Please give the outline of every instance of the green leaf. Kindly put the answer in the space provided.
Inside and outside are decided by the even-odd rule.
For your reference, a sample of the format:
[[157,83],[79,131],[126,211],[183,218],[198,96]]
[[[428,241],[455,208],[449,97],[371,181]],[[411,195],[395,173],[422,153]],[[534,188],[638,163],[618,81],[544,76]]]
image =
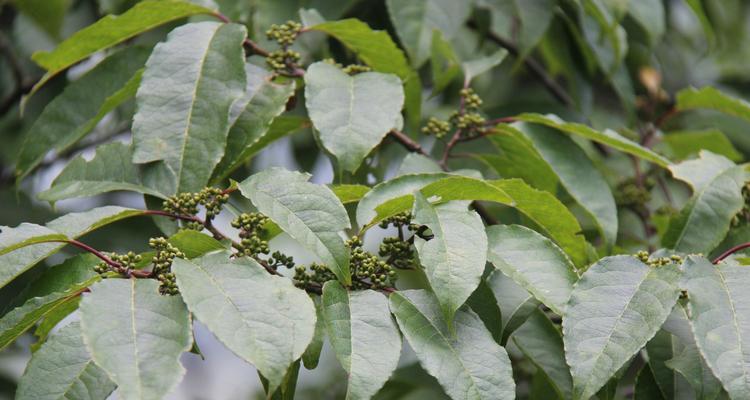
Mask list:
[[535,309],[526,322],[512,334],[513,341],[528,359],[541,371],[545,374],[560,399],[568,399],[572,397],[572,379],[565,358],[562,335],[558,329],[541,310]]
[[709,44],[713,44],[716,39],[716,35],[712,24],[708,16],[701,0],[685,0],[685,2],[695,15],[699,22],[706,36],[707,40]]
[[132,154],[130,146],[119,142],[115,142],[98,147],[93,158],[89,162],[82,156],[73,159],[63,170],[53,182],[50,188],[36,195],[41,200],[53,202],[65,199],[92,196],[108,192],[121,190],[137,192],[164,199],[165,195],[158,191],[145,186],[140,168],[131,162]]
[[5,315],[0,320],[0,350],[6,347],[39,321],[67,303],[76,299],[87,287],[100,280],[100,276],[97,275],[84,282],[68,288],[64,291],[55,292],[41,297],[35,297],[28,300],[23,305],[12,310]]
[[385,296],[372,290],[356,291],[349,292],[336,281],[328,281],[323,288],[323,314],[328,335],[337,357],[348,374],[347,399],[369,399],[383,386],[397,366],[401,352],[401,339],[400,334],[388,310],[388,302]]
[[489,56],[467,61],[461,64],[464,75],[464,84],[471,82],[476,77],[490,70],[498,65],[504,60],[508,53],[508,51],[504,49],[498,49],[496,52]]
[[[324,147],[335,156],[343,169],[354,172],[374,147],[378,145],[389,131],[399,127],[403,102],[403,92],[399,78],[393,75],[374,72],[361,73],[354,76],[350,76],[337,67],[326,62],[317,62],[308,67],[305,77],[305,95],[307,108],[314,126],[320,133],[320,139]],[[378,107],[371,106],[378,103]]]
[[648,36],[648,41],[652,47],[656,46],[660,41],[666,29],[665,6],[661,0],[643,0],[639,1],[628,1],[628,13],[644,30]]
[[418,128],[421,118],[422,88],[419,76],[410,66],[403,53],[396,45],[386,31],[374,31],[366,24],[356,19],[346,19],[338,21],[327,22],[310,27],[308,29],[327,33],[343,43],[346,47],[352,51],[367,65],[379,72],[396,74],[404,84],[405,106],[409,120],[409,125],[414,129]]
[[489,399],[498,400],[515,398],[515,384],[513,380],[511,364],[505,349],[496,343],[479,318],[472,312],[466,309],[459,310],[456,314],[453,324],[455,335],[448,329],[448,325],[444,319],[437,299],[431,294],[423,290],[410,290],[396,292],[390,295],[390,311],[395,315],[402,332],[415,352],[423,367],[438,380],[448,395],[455,400],[472,399]]
[[686,159],[690,156],[697,154],[702,150],[707,150],[713,153],[724,156],[733,161],[741,161],[744,157],[734,146],[724,133],[717,129],[709,129],[700,131],[685,131],[671,132],[661,138],[669,147],[673,154],[675,159],[680,160]]
[[488,261],[528,291],[557,314],[562,316],[574,285],[578,278],[575,267],[562,250],[549,239],[526,227],[515,225],[495,225],[487,228],[487,236],[489,244],[488,253]]
[[730,228],[732,219],[742,208],[744,204],[742,189],[749,175],[743,166],[737,166],[728,159],[702,150],[699,159],[686,161],[669,167],[674,177],[689,183],[693,190],[693,195],[677,216],[671,220],[667,231],[662,239],[662,244],[666,247],[682,252],[708,253],[721,243]]
[[316,317],[313,303],[303,290],[295,288],[290,280],[271,275],[255,261],[246,257],[231,259],[231,252],[216,252],[191,261],[176,259],[172,267],[182,295],[190,310],[221,342],[241,358],[253,364],[268,381],[271,393],[281,384],[288,369],[303,353],[313,338]]
[[70,399],[93,400],[106,399],[115,388],[115,384],[110,380],[105,371],[98,367],[94,362],[83,340],[80,323],[73,322],[60,330],[38,351],[33,355],[23,375],[20,380],[15,399],[24,400],[51,400]]
[[509,179],[490,182],[495,186],[503,191],[513,199],[513,206],[539,226],[547,236],[554,240],[571,258],[577,266],[584,265],[588,258],[586,252],[586,242],[581,233],[581,228],[573,214],[552,194],[534,189],[519,179]]
[[227,250],[227,247],[217,240],[205,234],[192,230],[180,230],[179,232],[169,238],[168,242],[184,253],[187,259],[192,259],[213,251]]
[[652,371],[649,364],[645,364],[636,377],[634,399],[637,400],[666,400],[665,398],[659,389]]
[[[539,154],[554,172],[565,189],[593,220],[597,226],[607,246],[611,248],[617,238],[618,224],[616,204],[609,186],[603,176],[590,160],[584,151],[569,137],[550,128],[537,125],[523,124],[517,126],[531,141]],[[581,171],[586,171],[586,179],[581,179]]]
[[242,43],[246,36],[246,29],[242,25],[213,22],[201,22],[184,25],[172,31],[165,42],[158,44],[147,61],[141,84],[136,95],[137,109],[133,122],[133,162],[140,164],[161,161],[151,173],[169,176],[173,187],[161,189],[168,194],[198,191],[205,186],[224,153],[229,127],[230,108],[235,100],[242,96],[245,88],[244,55]]
[[669,315],[679,296],[679,286],[680,270],[674,264],[658,267],[650,267],[632,256],[614,256],[605,258],[590,267],[582,276],[573,291],[563,321],[563,332],[567,362],[570,366],[574,384],[574,399],[588,399],[606,384],[657,332]]
[[59,39],[60,35],[60,31],[63,25],[65,16],[70,4],[69,0],[14,0],[13,4],[20,12],[30,18],[53,39]]
[[271,168],[250,177],[238,185],[244,197],[248,197],[260,212],[266,215],[284,231],[303,246],[318,256],[345,286],[352,284],[349,269],[349,252],[339,234],[342,230],[350,228],[349,218],[345,208],[329,188],[307,182],[310,177],[308,174],[293,172],[278,168]]
[[180,382],[185,370],[179,360],[181,354],[191,349],[192,339],[190,316],[180,296],[159,295],[159,282],[152,279],[106,279],[91,287],[91,293],[85,296],[80,305],[83,338],[92,357],[98,366],[105,370],[118,387],[118,397],[124,399],[162,399]]
[[699,89],[693,88],[684,89],[676,94],[676,108],[679,110],[704,109],[710,109],[750,121],[750,103],[743,100],[726,94],[715,88],[707,86]]
[[[58,243],[42,243],[7,252],[8,246],[15,246],[24,241],[39,242],[38,238],[20,236],[16,229],[3,227],[0,233],[0,252],[7,253],[0,255],[0,287],[5,286],[16,277],[40,261],[59,250],[65,245]],[[42,235],[50,235],[49,231],[56,232],[54,239],[74,239],[108,224],[133,216],[142,215],[143,211],[113,206],[106,206],[93,209],[89,211],[77,213],[71,213],[58,218],[46,224],[46,230],[38,232]]]
[[428,226],[434,236],[429,241],[415,236],[414,245],[430,285],[437,297],[446,319],[450,325],[454,314],[466,301],[479,284],[487,261],[487,238],[482,220],[476,212],[453,207],[430,204],[423,195],[417,194],[415,199],[413,224]]
[[18,155],[16,166],[16,174],[21,180],[39,165],[50,150],[59,153],[69,148],[90,133],[101,119],[120,104],[134,96],[140,80],[142,68],[149,53],[148,49],[140,47],[130,47],[115,53],[105,59],[80,78],[70,83],[61,94],[51,101],[25,134],[25,139]]
[[547,30],[552,20],[556,10],[557,2],[553,0],[524,0],[515,2],[518,13],[519,21],[521,26],[518,32],[518,36],[517,43],[520,50],[520,57],[524,58],[530,53],[543,37]]
[[502,273],[501,271],[496,270],[491,273],[487,279],[487,283],[493,292],[501,312],[502,322],[502,327],[501,344],[506,343],[510,335],[526,321],[533,311],[538,308],[540,302],[526,290]]
[[341,202],[343,204],[355,203],[360,201],[370,190],[371,188],[367,186],[363,185],[355,184],[341,184],[331,186],[331,189]]
[[545,115],[530,113],[525,113],[515,117],[518,120],[543,125],[560,130],[566,133],[579,136],[613,148],[634,156],[654,163],[662,167],[666,167],[671,163],[668,159],[630,140],[611,130],[598,131],[585,125],[577,123],[566,122],[554,115]]
[[442,33],[438,30],[434,30],[432,36],[430,55],[430,61],[433,85],[432,94],[434,95],[443,91],[451,83],[461,70],[460,66],[460,62],[449,42],[443,38]]
[[36,244],[54,241],[66,240],[67,236],[63,234],[39,225],[27,223],[23,223],[14,228],[8,227],[2,227],[2,233],[0,233],[0,256],[7,254],[21,248]]
[[294,80],[287,84],[272,82],[273,75],[267,71],[252,64],[247,63],[244,68],[247,79],[247,84],[244,95],[231,106],[230,117],[233,122],[228,133],[225,152],[223,157],[214,172],[215,180],[220,180],[227,177],[230,173],[246,162],[259,150],[258,146],[263,140],[266,144],[270,141],[264,141],[265,137],[269,134],[272,121],[278,116],[285,111],[287,102],[294,93],[295,87]]
[[316,321],[313,338],[303,354],[301,358],[306,369],[311,370],[315,369],[320,361],[320,357],[326,334],[326,330],[322,307],[322,300],[320,296],[314,295],[310,295],[315,305],[316,317]]
[[653,378],[661,396],[666,399],[671,399],[675,397],[677,374],[667,366],[667,362],[673,358],[675,354],[679,339],[663,328],[647,343],[645,348],[648,362]]
[[744,351],[750,344],[750,324],[747,311],[750,306],[750,300],[747,289],[747,283],[750,279],[750,269],[744,266],[739,266],[722,263],[716,266],[703,257],[689,256],[684,266],[685,272],[685,285],[689,298],[688,309],[694,336],[701,354],[708,365],[721,382],[731,398],[745,398],[750,391],[750,355]]
[[387,0],[386,3],[391,20],[402,43],[410,56],[413,66],[419,68],[429,57],[433,32],[439,30],[447,40],[452,39],[458,32],[470,13],[470,3],[462,1],[440,0]]
[[197,14],[214,14],[212,10],[186,1],[174,0],[147,0],[141,2],[123,14],[118,16],[108,15],[91,25],[77,32],[64,41],[51,52],[40,51],[33,54],[32,60],[48,71],[30,92],[33,93],[50,79],[62,71],[97,52],[111,47],[144,32],[166,23]]
[[467,300],[466,305],[479,316],[487,329],[492,334],[494,341],[501,344],[503,323],[502,318],[502,313],[499,306],[494,292],[487,282],[483,280]]

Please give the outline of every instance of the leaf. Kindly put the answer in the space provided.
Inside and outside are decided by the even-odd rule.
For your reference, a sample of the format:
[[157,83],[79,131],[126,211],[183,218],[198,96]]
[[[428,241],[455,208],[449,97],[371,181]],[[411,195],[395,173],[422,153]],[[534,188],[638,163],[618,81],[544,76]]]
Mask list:
[[670,132],[661,139],[667,144],[677,160],[683,160],[692,155],[697,154],[702,150],[707,150],[711,152],[728,158],[733,161],[741,161],[744,157],[734,146],[724,133],[717,129],[709,129],[700,131],[686,131]]
[[526,0],[515,2],[519,17],[520,27],[517,40],[521,58],[525,58],[530,53],[543,37],[547,30],[553,18],[556,8],[556,2],[552,0]]
[[[18,249],[11,252],[7,252],[8,246],[16,246],[25,240],[30,239],[26,244],[32,244],[29,242],[38,242],[40,238],[21,237],[15,229],[2,226],[0,234],[0,251],[8,254],[0,254],[0,288],[6,285],[12,280],[38,262],[59,250],[65,245],[57,243],[44,243]],[[48,235],[50,230],[57,233],[54,237],[58,239],[73,239],[86,234],[108,224],[133,216],[142,215],[143,211],[113,206],[106,206],[93,209],[89,211],[64,215],[46,224],[46,230],[40,231],[40,235]]]
[[244,68],[247,79],[247,84],[244,95],[232,105],[230,116],[233,121],[228,133],[225,152],[214,173],[215,178],[224,179],[233,171],[246,162],[254,154],[259,150],[257,146],[270,131],[272,121],[278,116],[285,111],[287,102],[294,93],[295,85],[293,81],[287,84],[272,82],[273,75],[267,71],[252,64],[246,63]]
[[502,332],[503,324],[501,311],[494,293],[492,289],[486,281],[480,281],[480,284],[467,300],[466,304],[472,311],[476,313],[483,322],[488,331],[490,332],[495,342],[502,344]]
[[100,280],[102,278],[97,275],[82,283],[73,286],[64,291],[60,291],[49,294],[42,297],[33,297],[20,306],[12,310],[0,318],[0,350],[6,347],[42,319],[67,303],[76,299],[87,287]]
[[266,215],[284,231],[303,246],[318,256],[345,286],[351,284],[349,268],[349,252],[338,232],[350,228],[348,215],[344,207],[329,188],[307,182],[311,175],[277,168],[272,168],[253,175],[238,185],[244,197],[248,197],[260,212]]
[[679,339],[663,328],[648,342],[645,348],[650,372],[656,385],[661,397],[668,399],[675,398],[677,383],[677,376],[674,371],[667,366],[667,362],[673,358],[679,344]]
[[356,54],[359,59],[376,71],[395,74],[400,78],[404,86],[405,106],[409,120],[409,125],[414,129],[418,128],[421,118],[422,88],[419,76],[410,66],[404,54],[396,45],[386,31],[374,31],[365,23],[356,19],[351,18],[338,21],[327,22],[309,27],[308,30],[321,31],[334,37]]
[[91,293],[85,296],[80,305],[83,338],[93,359],[118,386],[118,397],[124,399],[161,399],[175,387],[184,375],[185,369],[179,361],[180,355],[191,348],[192,338],[190,316],[179,296],[160,295],[158,291],[159,282],[152,279],[106,279],[91,287]]
[[707,86],[699,89],[691,88],[684,89],[676,94],[676,108],[679,110],[704,109],[710,109],[750,121],[750,103],[738,98],[730,96],[722,92],[715,88]]
[[136,95],[137,109],[133,121],[133,162],[140,164],[162,161],[156,171],[169,176],[173,187],[161,189],[168,194],[199,191],[208,181],[215,167],[222,158],[227,141],[230,108],[235,100],[242,96],[245,88],[244,57],[242,43],[246,35],[245,26],[212,22],[201,22],[184,25],[170,32],[166,41],[158,44],[147,61],[141,84]]
[[324,147],[335,156],[343,169],[354,172],[374,147],[378,145],[389,131],[398,127],[404,98],[400,80],[397,76],[375,72],[360,73],[352,77],[333,65],[323,62],[317,62],[308,67],[305,77],[305,91],[306,105],[313,124],[320,133],[320,139]]
[[747,310],[750,305],[747,289],[747,283],[750,278],[750,271],[747,267],[721,263],[715,266],[705,258],[696,256],[689,256],[684,266],[685,274],[685,285],[689,298],[688,308],[691,324],[695,339],[701,354],[710,368],[722,383],[731,398],[745,398],[750,391],[750,356],[745,350],[750,344],[750,323]]
[[[618,224],[616,204],[610,188],[603,176],[590,160],[584,151],[570,138],[563,134],[543,126],[527,124],[517,126],[531,141],[536,150],[554,172],[565,189],[592,219],[597,226],[608,248],[614,245],[617,238]],[[581,171],[586,171],[586,179],[581,179]]]
[[512,334],[513,341],[523,353],[537,368],[545,374],[560,399],[568,399],[572,397],[572,379],[565,358],[562,335],[558,329],[541,310],[535,309],[526,322]]
[[2,227],[2,232],[0,235],[0,256],[31,245],[53,241],[59,241],[67,239],[66,235],[39,225],[28,223],[23,223],[14,228],[8,227]]
[[647,34],[649,44],[653,47],[659,43],[666,29],[665,7],[662,1],[658,0],[643,0],[639,1],[628,1],[628,13],[643,29]]
[[120,190],[137,192],[164,199],[165,195],[158,191],[145,186],[140,168],[131,162],[132,153],[128,145],[118,142],[98,146],[93,158],[89,162],[82,156],[73,159],[63,170],[53,182],[50,188],[36,195],[41,200],[48,201],[53,203],[64,199],[93,196],[103,193]]
[[716,39],[716,35],[712,24],[701,1],[699,0],[685,0],[685,2],[695,15],[704,31],[706,38],[710,45],[714,43]]
[[53,150],[58,154],[69,148],[92,131],[100,120],[122,103],[134,96],[140,80],[141,70],[149,53],[148,49],[140,47],[130,47],[115,53],[105,59],[81,77],[69,84],[61,94],[52,100],[25,134],[25,139],[19,152],[16,164],[16,174],[19,180],[24,178],[42,162],[49,151]]
[[433,84],[432,95],[442,92],[453,80],[460,73],[460,62],[449,42],[443,38],[442,33],[438,30],[433,30],[430,52],[431,73]]
[[487,258],[491,263],[559,315],[564,316],[565,307],[578,277],[574,266],[562,250],[547,238],[528,228],[517,225],[495,225],[487,228],[487,236],[489,245]]
[[109,379],[105,371],[100,368],[94,363],[82,337],[81,328],[79,322],[73,322],[60,330],[38,351],[33,355],[23,375],[20,380],[15,399],[24,400],[52,400],[67,399],[96,400],[108,398],[111,393],[115,388],[115,384]]
[[69,1],[65,0],[16,0],[12,3],[18,11],[32,19],[38,27],[42,29],[54,39],[59,39],[60,33],[64,20],[65,15],[70,5]]
[[681,272],[674,264],[658,267],[650,267],[632,256],[614,256],[604,258],[593,265],[583,274],[573,291],[563,321],[563,334],[567,361],[570,366],[574,384],[573,399],[588,399],[607,383],[612,376],[655,335],[669,315],[679,296],[678,282]]
[[470,14],[470,4],[466,2],[445,0],[387,0],[386,3],[391,20],[402,43],[410,56],[413,67],[418,68],[427,60],[429,56],[433,31],[439,30],[447,40],[452,39]]
[[337,282],[329,281],[323,286],[323,314],[328,335],[337,357],[348,374],[347,399],[369,399],[383,386],[397,366],[401,352],[401,339],[400,334],[388,310],[388,302],[385,296],[372,290],[348,291]]
[[315,326],[315,309],[313,303],[304,291],[294,287],[290,280],[271,275],[255,261],[246,257],[230,259],[231,253],[226,251],[209,254],[191,261],[176,259],[172,267],[184,300],[190,310],[224,345],[241,358],[253,364],[268,381],[271,393],[281,384],[288,369],[303,353],[313,338]]
[[528,318],[538,307],[540,303],[531,294],[501,272],[496,270],[491,273],[487,279],[487,283],[493,292],[502,313],[502,327],[501,344],[505,344],[511,334],[525,322]]
[[455,400],[470,399],[489,399],[498,400],[515,398],[515,384],[513,380],[511,364],[505,349],[496,343],[479,318],[471,311],[464,309],[457,311],[453,324],[455,336],[449,331],[436,298],[425,290],[409,290],[395,292],[390,295],[390,307],[397,320],[402,332],[415,352],[423,367],[438,380],[448,395]]
[[228,248],[217,240],[205,234],[192,230],[185,229],[187,230],[181,230],[173,236],[169,237],[168,242],[184,253],[187,259],[192,259],[211,252],[225,250]]
[[118,16],[108,15],[91,25],[77,32],[64,41],[51,52],[40,51],[33,54],[32,59],[39,65],[47,71],[40,81],[36,83],[29,96],[35,92],[45,83],[53,77],[69,67],[87,58],[93,54],[127,40],[139,34],[172,21],[198,14],[214,14],[212,10],[186,1],[174,0],[147,0],[141,2],[126,12]]
[[488,71],[497,66],[504,60],[508,53],[508,51],[504,49],[498,49],[496,52],[489,56],[471,60],[462,63],[462,68],[464,75],[464,80],[465,84],[472,81],[476,77]]
[[666,400],[660,390],[657,384],[653,373],[648,363],[642,367],[636,378],[634,398],[636,400]]
[[313,338],[303,354],[301,358],[306,369],[311,370],[315,369],[319,363],[322,349],[325,339],[326,332],[325,323],[322,313],[322,300],[320,296],[314,296],[310,295],[314,303],[316,314],[316,321]]
[[354,184],[340,184],[331,186],[331,189],[336,196],[341,202],[343,204],[357,203],[370,191],[370,187],[364,185]]
[[454,314],[466,301],[479,284],[487,261],[487,238],[482,220],[476,212],[430,204],[422,194],[415,195],[413,224],[428,226],[434,237],[428,241],[416,236],[413,243],[431,287],[436,295],[446,320],[450,326]]
[[708,253],[721,243],[730,228],[733,217],[742,209],[744,203],[742,189],[748,176],[743,166],[736,166],[730,160],[703,150],[699,159],[686,161],[669,167],[674,177],[688,183],[693,189],[693,195],[678,215],[672,219],[662,241],[663,246],[681,252]]
[[545,115],[530,113],[524,113],[514,118],[518,120],[547,126],[551,128],[557,129],[569,134],[579,136],[608,146],[634,156],[654,163],[662,167],[666,167],[671,163],[666,158],[626,138],[611,130],[598,131],[585,125],[577,123],[566,122],[554,115]]

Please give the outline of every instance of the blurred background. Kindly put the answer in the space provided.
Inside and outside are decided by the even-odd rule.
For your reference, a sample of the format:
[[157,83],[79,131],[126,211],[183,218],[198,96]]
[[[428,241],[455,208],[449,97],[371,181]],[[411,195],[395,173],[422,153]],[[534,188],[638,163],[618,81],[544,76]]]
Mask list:
[[[484,100],[483,110],[490,119],[523,112],[551,112],[569,120],[584,121],[597,128],[611,128],[636,139],[655,122],[660,110],[668,109],[675,91],[691,86],[712,85],[743,99],[750,91],[750,1],[733,0],[413,0],[424,2],[463,2],[461,15],[448,15],[452,36],[445,39],[455,60],[471,60],[506,47],[511,53],[498,68],[478,78],[472,86]],[[120,14],[138,1],[134,0],[0,0],[0,225],[14,226],[22,222],[44,223],[59,215],[103,205],[145,207],[142,195],[119,193],[49,204],[35,199],[74,156],[90,157],[98,144],[114,141],[129,143],[134,104],[130,100],[109,113],[83,138],[49,154],[35,170],[19,181],[14,166],[26,133],[47,104],[104,57],[93,57],[51,80],[20,109],[20,101],[44,72],[29,59],[35,51],[53,49],[60,41],[107,14]],[[255,40],[267,46],[263,33],[271,24],[300,19],[300,14],[316,19],[360,18],[373,28],[386,30],[398,44],[400,21],[390,15],[385,0],[209,0],[196,2],[213,6],[234,21],[246,24]],[[171,399],[261,399],[260,384],[254,369],[220,345],[206,329],[196,323],[196,338],[205,358],[185,353],[186,377]],[[747,124],[729,116],[708,111],[687,113],[671,119],[659,133],[657,149],[675,160],[692,156],[695,149],[680,152],[669,146],[669,135],[687,132],[709,132],[713,140],[704,144],[738,162],[750,155],[750,137]],[[233,176],[238,180],[272,165],[311,172],[315,183],[330,183],[334,178],[330,161],[317,147],[310,131],[303,130],[274,142]],[[460,78],[449,79],[443,91],[435,90],[435,68],[445,68],[446,55],[433,49],[425,62],[412,60],[424,83],[423,121],[432,116],[446,117],[457,105]],[[141,218],[109,226],[84,239],[96,248],[109,251],[146,250],[146,238],[160,233],[150,218]],[[340,398],[346,386],[345,374],[330,350],[324,350],[319,367],[311,372],[302,368],[297,399]],[[407,348],[401,359],[402,367],[377,398],[444,398],[436,382],[423,372]],[[0,352],[0,398],[12,398],[17,380],[29,358],[30,337]],[[385,146],[353,180],[372,184],[394,175],[406,154],[400,146]],[[341,63],[354,62],[355,57],[334,41],[316,33],[306,35],[295,45],[305,61],[330,57]],[[598,162],[614,187],[632,174],[628,158],[599,156],[589,143],[582,143]],[[0,292],[0,312],[6,312],[15,295],[48,265],[53,265],[75,252],[71,249],[49,259]],[[305,264],[313,259],[283,234],[271,243]],[[639,222],[627,215],[620,215],[622,244],[641,235]],[[157,43],[183,20],[132,39],[147,47]],[[493,173],[476,160],[456,160],[456,167],[474,168],[491,177]],[[441,145],[412,127],[406,131],[428,148]],[[488,145],[476,140],[474,151],[487,151]],[[371,245],[380,239],[369,237]]]

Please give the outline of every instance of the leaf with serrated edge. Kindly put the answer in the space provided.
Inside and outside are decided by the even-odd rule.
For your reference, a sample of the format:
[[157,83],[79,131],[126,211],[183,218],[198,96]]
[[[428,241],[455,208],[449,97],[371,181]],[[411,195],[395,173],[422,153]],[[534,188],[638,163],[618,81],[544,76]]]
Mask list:
[[154,400],[163,398],[179,383],[185,371],[179,360],[181,354],[191,349],[192,339],[190,316],[180,296],[159,295],[159,282],[151,279],[108,279],[91,286],[91,293],[85,296],[80,305],[83,338],[93,359],[118,386],[118,397],[127,400]]
[[605,258],[590,267],[582,276],[573,291],[563,321],[563,333],[567,362],[570,366],[574,384],[573,398],[577,400],[590,398],[609,381],[627,361],[641,349],[657,332],[669,315],[679,296],[680,269],[673,264],[654,268],[648,266],[633,256],[614,256]]
[[223,156],[228,134],[230,109],[234,101],[243,95],[245,88],[244,52],[241,45],[246,36],[245,26],[215,22],[199,22],[181,26],[170,32],[166,41],[158,44],[147,61],[141,84],[136,95],[137,111],[133,119],[133,162],[140,164],[162,161],[154,172],[170,175],[176,192],[192,192],[200,190],[208,182],[215,167]]
[[400,120],[404,97],[400,79],[394,75],[375,72],[368,72],[350,76],[337,67],[326,62],[317,62],[308,67],[305,77],[305,91],[306,105],[313,124],[320,134],[320,139],[324,147],[336,157],[342,168],[354,172],[374,147],[378,145],[390,130],[397,128]]
[[370,399],[388,379],[397,366],[401,351],[401,336],[388,310],[388,301],[384,295],[371,290],[357,291],[348,291],[337,282],[331,281],[325,284],[323,290],[323,313],[329,338],[337,357],[348,374],[347,399]]
[[22,400],[56,400],[65,399],[98,400],[107,398],[115,388],[115,384],[110,380],[105,371],[98,367],[92,359],[82,338],[81,329],[78,322],[73,322],[60,330],[38,351],[34,354],[20,380],[15,399]]
[[689,256],[684,266],[685,272],[685,285],[689,298],[688,308],[693,334],[701,354],[710,368],[722,383],[732,399],[746,398],[750,390],[750,354],[746,351],[750,346],[750,296],[747,289],[747,284],[750,280],[750,268],[722,263],[715,265],[703,257]]
[[253,364],[268,381],[271,393],[281,384],[288,369],[303,353],[313,338],[316,320],[316,312],[312,301],[303,290],[294,287],[291,281],[281,277],[269,275],[266,270],[255,261],[246,257],[231,259],[231,252],[215,252],[190,261],[176,259],[172,267],[184,300],[195,317],[204,324],[226,346],[241,358]]
[[250,199],[260,212],[266,215],[277,224],[280,228],[303,246],[318,256],[345,286],[352,282],[349,270],[349,252],[339,234],[342,230],[350,228],[349,218],[345,208],[329,188],[307,182],[310,177],[308,174],[288,171],[280,168],[271,168],[254,175],[239,184],[240,191],[246,197]]
[[422,194],[416,194],[413,223],[426,226],[430,229],[434,237],[428,241],[415,236],[414,244],[428,280],[439,301],[446,320],[451,323],[454,314],[466,301],[479,284],[487,261],[487,237],[481,217],[474,211],[457,209],[439,205],[435,206],[429,203]]
[[408,290],[396,292],[390,295],[390,311],[395,315],[402,332],[415,352],[423,367],[438,380],[448,395],[455,400],[482,399],[502,400],[515,398],[515,385],[512,375],[511,363],[505,350],[493,340],[492,336],[477,315],[467,309],[462,309],[457,312],[453,323],[455,335],[450,332],[444,319],[436,298],[425,290]]
[[519,225],[495,225],[487,228],[487,235],[489,244],[488,253],[488,260],[497,268],[527,290],[556,313],[562,316],[574,285],[578,278],[575,267],[562,250],[549,239],[530,229]]

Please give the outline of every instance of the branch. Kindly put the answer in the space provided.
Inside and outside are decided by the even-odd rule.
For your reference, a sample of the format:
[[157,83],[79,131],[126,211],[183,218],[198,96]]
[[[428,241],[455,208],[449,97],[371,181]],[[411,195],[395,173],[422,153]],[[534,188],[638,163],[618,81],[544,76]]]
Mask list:
[[[269,54],[269,52],[262,48],[256,43],[248,38],[243,41],[243,47],[244,47],[251,52],[266,58]],[[232,22],[229,18],[222,14],[217,12],[212,15],[226,24]]]
[[422,148],[420,144],[410,138],[404,133],[394,129],[389,132],[389,135],[411,152],[418,153],[425,156],[429,156],[429,154]]
[[750,247],[750,242],[748,242],[738,245],[737,245],[727,250],[720,255],[715,259],[713,260],[713,264],[717,264],[725,259],[731,255],[739,251]]
[[[541,64],[530,57],[525,57],[523,63],[528,69],[540,82],[555,99],[566,107],[574,107],[575,103],[567,91],[556,82],[554,78],[549,75]],[[505,49],[513,56],[518,57],[520,52],[517,46],[508,40],[492,32],[487,32],[487,38],[499,46]],[[469,21],[467,26],[478,32],[479,28],[475,21]]]

